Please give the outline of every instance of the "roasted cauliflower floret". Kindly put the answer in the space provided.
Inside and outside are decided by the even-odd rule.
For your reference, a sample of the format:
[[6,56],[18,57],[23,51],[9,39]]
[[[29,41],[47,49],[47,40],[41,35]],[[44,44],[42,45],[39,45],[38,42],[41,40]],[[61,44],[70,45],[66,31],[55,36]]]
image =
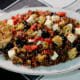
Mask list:
[[57,35],[58,36],[53,37],[52,40],[56,45],[57,43],[57,46],[61,46],[62,44],[62,37],[61,37]]
[[45,16],[41,16],[38,18],[38,22],[41,24],[43,24],[44,23],[46,19]]
[[68,51],[68,55],[69,59],[73,59],[77,56],[78,52],[76,48],[73,48]]
[[24,25],[25,24],[21,23],[13,27],[17,30],[21,30],[24,29]]
[[67,24],[67,25],[63,27],[63,33],[66,35],[72,32],[72,29],[73,25],[71,24]]
[[46,57],[46,55],[39,54],[36,56],[36,60],[39,62],[43,62]]
[[[0,48],[2,48],[6,47],[7,44],[11,41],[12,37],[12,33],[10,31],[9,27],[7,26],[3,27],[0,29]],[[3,36],[3,34],[4,34],[4,35]]]

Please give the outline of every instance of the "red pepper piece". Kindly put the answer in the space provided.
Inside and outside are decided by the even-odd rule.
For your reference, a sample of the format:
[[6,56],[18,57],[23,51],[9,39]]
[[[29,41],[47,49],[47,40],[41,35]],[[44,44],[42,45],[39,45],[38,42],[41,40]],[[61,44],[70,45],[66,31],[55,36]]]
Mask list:
[[76,27],[76,28],[80,28],[80,25],[79,25],[77,26]]
[[61,17],[65,16],[67,14],[64,12],[56,12],[57,15]]
[[52,40],[48,38],[47,37],[44,41],[48,42],[49,44],[52,43]]
[[47,49],[43,51],[43,54],[52,54],[54,53],[50,50]]
[[31,47],[32,51],[37,49],[39,47],[36,45],[32,45]]
[[28,51],[30,52],[37,49],[39,47],[36,45],[25,45],[24,48]]
[[35,38],[35,41],[43,41],[45,40],[41,37],[37,37],[39,38]]
[[33,30],[35,30],[37,26],[37,23],[36,23],[32,25],[30,29]]
[[29,45],[25,45],[24,48],[25,49],[30,52],[31,52],[31,46]]

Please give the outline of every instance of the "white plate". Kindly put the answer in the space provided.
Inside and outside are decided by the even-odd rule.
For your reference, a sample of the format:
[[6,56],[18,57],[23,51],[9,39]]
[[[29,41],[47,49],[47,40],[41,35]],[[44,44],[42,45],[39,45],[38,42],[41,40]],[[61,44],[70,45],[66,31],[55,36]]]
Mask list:
[[[53,66],[55,65],[48,67],[39,67],[32,69],[31,69],[26,66],[26,67],[18,65],[11,64],[13,63],[9,60],[8,61],[4,59],[4,58],[1,54],[0,56],[0,67],[11,71],[24,74],[39,75],[48,75],[59,74],[67,72],[72,71],[76,69],[80,68],[80,57],[77,58],[71,61],[68,61],[64,63],[60,63],[60,64]],[[80,20],[80,15],[79,14],[72,11],[69,11],[60,9],[56,9],[44,7],[35,7],[33,8],[25,8],[15,11],[9,13],[1,17],[0,16],[0,20],[7,19],[5,18],[10,18],[11,16],[19,13],[23,13],[29,10],[49,10],[54,12],[59,11],[64,11],[68,14],[66,15],[72,18],[76,18],[74,19]]]
[[77,0],[37,0],[48,6],[50,6],[56,8],[65,8],[70,6],[74,4]]

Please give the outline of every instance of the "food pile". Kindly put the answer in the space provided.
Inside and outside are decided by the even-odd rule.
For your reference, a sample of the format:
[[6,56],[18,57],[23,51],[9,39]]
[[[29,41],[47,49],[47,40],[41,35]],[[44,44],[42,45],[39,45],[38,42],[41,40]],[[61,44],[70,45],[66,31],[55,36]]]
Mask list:
[[35,67],[40,66],[48,66],[53,65],[70,60],[71,60],[79,56],[80,54],[80,22],[75,19],[68,17],[66,12],[59,12],[41,11],[31,11],[31,10],[22,14],[17,14],[16,16],[12,16],[11,18],[6,20],[0,21],[0,54],[2,54],[7,58],[11,60],[14,64],[21,64],[27,66]]

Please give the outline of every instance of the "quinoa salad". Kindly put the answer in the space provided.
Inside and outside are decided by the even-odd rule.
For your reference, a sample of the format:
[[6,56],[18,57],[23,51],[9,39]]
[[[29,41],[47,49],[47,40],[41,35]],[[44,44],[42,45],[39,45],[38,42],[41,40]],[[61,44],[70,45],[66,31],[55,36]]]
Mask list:
[[66,12],[57,12],[43,11],[39,10],[33,11],[30,10],[22,14],[18,14],[8,19],[0,21],[0,54],[4,55],[5,59],[7,60],[7,59],[11,60],[13,64],[18,64],[26,66],[34,67],[43,66],[49,66],[54,65],[68,61],[80,56],[80,21],[77,20],[72,18],[68,17]]

